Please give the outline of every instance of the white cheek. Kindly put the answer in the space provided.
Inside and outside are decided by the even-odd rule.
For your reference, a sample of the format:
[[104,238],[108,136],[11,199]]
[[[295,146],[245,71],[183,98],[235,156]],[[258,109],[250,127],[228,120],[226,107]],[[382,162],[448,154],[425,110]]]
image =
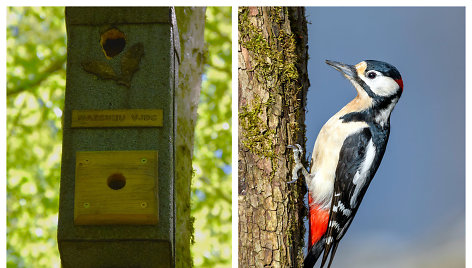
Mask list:
[[396,93],[399,87],[395,80],[389,77],[383,76],[378,76],[378,77],[374,79],[369,79],[364,77],[360,77],[370,88],[376,95],[383,96],[388,96],[392,95]]

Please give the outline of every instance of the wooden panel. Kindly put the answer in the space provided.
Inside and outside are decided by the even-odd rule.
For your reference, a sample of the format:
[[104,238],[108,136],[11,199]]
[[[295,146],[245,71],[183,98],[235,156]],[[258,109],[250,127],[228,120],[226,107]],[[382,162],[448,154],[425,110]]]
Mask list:
[[72,120],[71,127],[75,128],[86,127],[159,127],[163,126],[163,113],[162,109],[130,109],[126,110],[72,110]]
[[74,208],[74,223],[80,225],[125,224],[158,224],[158,173],[158,151],[103,151],[101,152],[76,152],[76,161],[75,197]]

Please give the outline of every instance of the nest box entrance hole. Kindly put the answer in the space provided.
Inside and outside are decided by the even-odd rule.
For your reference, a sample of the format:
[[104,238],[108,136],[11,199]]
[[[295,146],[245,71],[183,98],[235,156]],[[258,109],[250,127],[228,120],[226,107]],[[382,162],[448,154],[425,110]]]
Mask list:
[[102,49],[107,59],[110,59],[115,56],[121,53],[125,47],[126,43],[125,34],[116,28],[111,28],[102,33],[101,36],[100,43],[102,47]]

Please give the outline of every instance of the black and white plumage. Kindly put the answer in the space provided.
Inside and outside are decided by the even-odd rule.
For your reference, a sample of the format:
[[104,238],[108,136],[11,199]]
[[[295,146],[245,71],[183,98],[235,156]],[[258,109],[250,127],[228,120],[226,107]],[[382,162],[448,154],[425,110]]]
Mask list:
[[378,168],[385,152],[390,130],[390,115],[403,90],[403,84],[401,76],[397,69],[388,63],[370,60],[365,60],[354,66],[330,61],[325,62],[341,72],[356,88],[358,96],[327,121],[321,130],[316,140],[311,162],[310,174],[300,164],[301,147],[292,147],[296,164],[293,171],[293,180],[297,179],[297,172],[301,169],[306,181],[309,192],[310,222],[309,251],[303,266],[312,268],[324,251],[321,266],[323,268],[331,252],[328,268],[331,266],[338,245],[352,222],[366,191]]

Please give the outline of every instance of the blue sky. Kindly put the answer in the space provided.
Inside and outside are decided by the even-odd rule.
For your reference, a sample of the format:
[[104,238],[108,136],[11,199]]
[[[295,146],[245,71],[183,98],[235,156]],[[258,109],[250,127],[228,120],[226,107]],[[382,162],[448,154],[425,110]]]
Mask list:
[[[369,264],[373,267],[430,267],[444,267],[443,261],[450,267],[465,267],[465,172],[465,9],[460,7],[407,8],[393,7],[380,8],[358,7],[307,7],[309,58],[308,69],[311,86],[308,93],[307,116],[307,151],[311,154],[317,134],[325,122],[356,95],[356,91],[340,73],[323,62],[327,59],[352,64],[368,59],[385,61],[397,67],[403,78],[404,92],[391,117],[391,135],[385,156],[350,229],[341,243],[333,267],[364,267]],[[431,252],[439,251],[431,259]]]

